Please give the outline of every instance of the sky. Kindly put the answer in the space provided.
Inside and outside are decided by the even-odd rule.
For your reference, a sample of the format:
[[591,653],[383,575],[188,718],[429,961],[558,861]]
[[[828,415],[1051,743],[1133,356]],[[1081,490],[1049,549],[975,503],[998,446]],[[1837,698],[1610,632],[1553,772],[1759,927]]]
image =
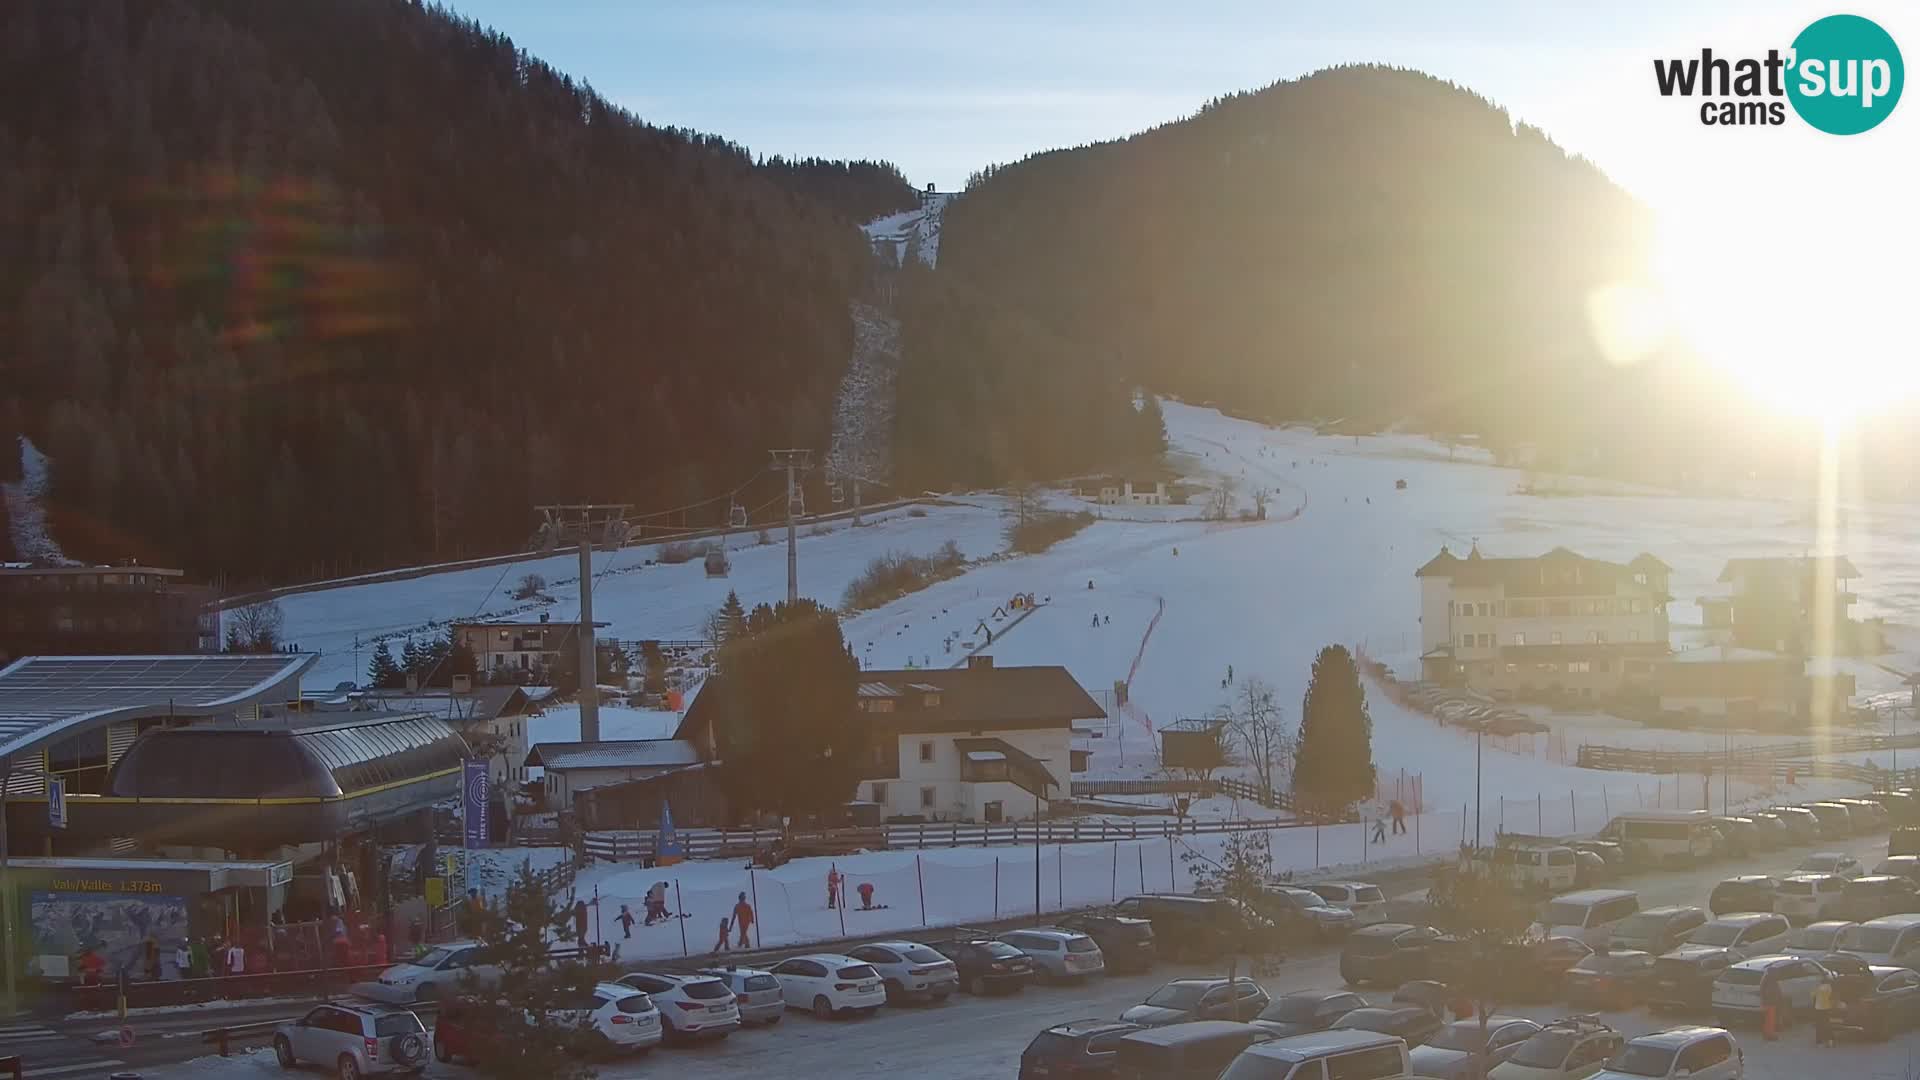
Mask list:
[[[1913,193],[1920,156],[1920,90],[1870,133],[1828,136],[1790,115],[1785,126],[1703,127],[1697,100],[1659,97],[1652,60],[1699,55],[1703,46],[1735,58],[1786,49],[1804,26],[1837,10],[1817,0],[1613,0],[1606,2],[1371,0],[1313,4],[1242,0],[1174,5],[1142,0],[983,0],[941,5],[869,0],[546,0],[451,0],[452,5],[650,122],[721,134],[759,154],[892,160],[915,185],[959,191],[974,171],[1046,150],[1117,138],[1192,114],[1211,98],[1355,61],[1416,68],[1475,90],[1594,162],[1656,212],[1665,251],[1657,311],[1631,321],[1664,327],[1681,322],[1703,350],[1763,373],[1780,400],[1798,399],[1807,361],[1842,353],[1848,394],[1897,379],[1905,392],[1920,392],[1911,284],[1920,231]],[[1908,66],[1920,59],[1920,4],[1878,0],[1845,10],[1874,19],[1904,46]]]

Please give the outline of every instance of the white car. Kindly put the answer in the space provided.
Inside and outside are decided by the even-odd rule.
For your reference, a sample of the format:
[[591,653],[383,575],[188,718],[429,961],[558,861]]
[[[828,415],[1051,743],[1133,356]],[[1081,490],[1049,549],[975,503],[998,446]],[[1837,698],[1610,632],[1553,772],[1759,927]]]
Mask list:
[[809,1009],[822,1019],[849,1013],[872,1014],[886,1002],[886,991],[882,978],[872,965],[849,956],[823,953],[793,957],[774,967],[770,972],[779,982],[787,1007]]
[[872,965],[882,978],[889,999],[940,1001],[955,993],[959,986],[959,974],[953,962],[922,943],[900,940],[867,943],[849,950],[848,956]]
[[1846,921],[1819,921],[1803,926],[1790,935],[1785,945],[1780,951],[1788,955],[1817,960],[1826,955],[1840,949],[1839,943],[1847,931],[1860,924]]
[[1594,1076],[1597,1080],[1744,1080],[1744,1054],[1727,1030],[1714,1027],[1688,1026],[1642,1035],[1631,1040]]
[[712,976],[722,981],[734,994],[743,1024],[776,1024],[784,1017],[785,1003],[778,984],[769,971],[740,967],[701,968],[700,974]]
[[1358,882],[1305,883],[1305,888],[1320,896],[1330,906],[1352,912],[1355,926],[1368,926],[1387,921],[1386,901],[1382,890],[1376,885]]
[[1807,855],[1795,869],[1795,873],[1814,873],[1833,874],[1849,879],[1865,876],[1866,870],[1857,858],[1840,852],[1819,852]]
[[583,1001],[577,1007],[557,1010],[556,1017],[570,1023],[590,1026],[616,1050],[645,1051],[662,1042],[663,1034],[661,1012],[646,992],[618,983],[602,983],[596,985],[589,1001]]
[[370,998],[388,1002],[427,1002],[451,996],[459,992],[468,980],[483,987],[497,983],[502,975],[500,966],[479,963],[483,948],[479,942],[459,941],[435,947],[419,957],[390,966],[381,973],[373,984],[357,984],[355,990]]
[[652,972],[636,972],[620,977],[619,984],[650,994],[662,1017],[664,1042],[679,1042],[710,1038],[723,1039],[741,1026],[741,1017],[735,995],[722,980],[710,976]]
[[1797,872],[1782,879],[1777,883],[1773,895],[1773,910],[1795,922],[1813,923],[1825,920],[1836,913],[1843,895],[1846,878],[1832,873]]
[[1061,980],[1085,979],[1105,971],[1104,957],[1099,948],[1087,934],[1055,927],[1043,927],[1034,929],[1011,931],[999,935],[999,940],[1021,950],[1032,960],[1034,968],[1043,978]]
[[1786,916],[1772,913],[1741,913],[1727,915],[1710,921],[1690,932],[1685,938],[1686,944],[1707,946],[1724,949],[1735,959],[1744,959],[1759,955],[1775,953],[1787,942],[1791,928]]
[[1796,1015],[1810,1015],[1814,990],[1821,983],[1830,980],[1830,974],[1815,961],[1783,955],[1771,955],[1747,960],[1728,967],[1716,979],[1712,988],[1712,1006],[1716,1017],[1724,1025],[1733,1020],[1758,1018],[1762,1012],[1768,986],[1776,987],[1789,1021]]

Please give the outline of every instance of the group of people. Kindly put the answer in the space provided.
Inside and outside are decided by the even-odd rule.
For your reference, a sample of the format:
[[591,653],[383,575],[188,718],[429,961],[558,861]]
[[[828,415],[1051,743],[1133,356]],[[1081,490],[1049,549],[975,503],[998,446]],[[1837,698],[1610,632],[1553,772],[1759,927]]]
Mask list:
[[[844,893],[845,877],[834,867],[830,867],[827,879],[827,906],[829,910],[837,909],[845,900]],[[862,910],[873,910],[874,886],[869,882],[862,882],[855,888],[860,897]]]
[[1405,822],[1405,806],[1398,800],[1392,800],[1389,804],[1387,818],[1376,818],[1371,838],[1371,843],[1386,843],[1389,819],[1393,835],[1402,835],[1408,832]]

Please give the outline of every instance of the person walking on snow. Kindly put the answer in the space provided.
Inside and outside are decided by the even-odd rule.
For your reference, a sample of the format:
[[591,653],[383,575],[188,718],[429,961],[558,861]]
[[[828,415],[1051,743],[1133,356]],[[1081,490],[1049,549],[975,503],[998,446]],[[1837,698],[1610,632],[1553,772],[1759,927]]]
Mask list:
[[1234,673],[1233,665],[1229,664],[1227,666],[1227,681],[1230,685],[1233,681]]
[[1383,819],[1376,819],[1374,823],[1374,828],[1372,836],[1372,842],[1378,844],[1386,842],[1386,821]]
[[575,940],[578,944],[585,945],[588,939],[588,921],[589,915],[587,903],[583,900],[577,900],[572,913],[576,936]]
[[624,939],[631,939],[631,930],[635,919],[627,904],[621,904],[617,920],[622,926]]
[[1398,800],[1392,800],[1389,809],[1392,822],[1392,830],[1395,835],[1405,834],[1407,830],[1404,819],[1405,809],[1402,803]]
[[827,905],[829,910],[835,909],[839,900],[840,887],[842,880],[842,875],[837,871],[837,867],[831,867],[827,879]]
[[745,892],[740,892],[733,910],[733,920],[738,928],[738,947],[743,948],[749,947],[749,929],[754,920],[754,913]]
[[728,951],[729,945],[729,933],[731,926],[729,918],[724,916],[719,920],[717,941],[713,951],[717,953]]

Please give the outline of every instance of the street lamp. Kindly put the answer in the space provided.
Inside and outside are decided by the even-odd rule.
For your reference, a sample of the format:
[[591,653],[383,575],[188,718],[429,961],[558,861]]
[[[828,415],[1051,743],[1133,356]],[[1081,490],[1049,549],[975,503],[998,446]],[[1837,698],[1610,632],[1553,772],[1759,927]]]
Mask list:
[[1475,831],[1474,848],[1479,848],[1482,843],[1481,812],[1482,802],[1481,794],[1482,766],[1482,754],[1484,738],[1484,727],[1476,729],[1476,771],[1475,794]]

